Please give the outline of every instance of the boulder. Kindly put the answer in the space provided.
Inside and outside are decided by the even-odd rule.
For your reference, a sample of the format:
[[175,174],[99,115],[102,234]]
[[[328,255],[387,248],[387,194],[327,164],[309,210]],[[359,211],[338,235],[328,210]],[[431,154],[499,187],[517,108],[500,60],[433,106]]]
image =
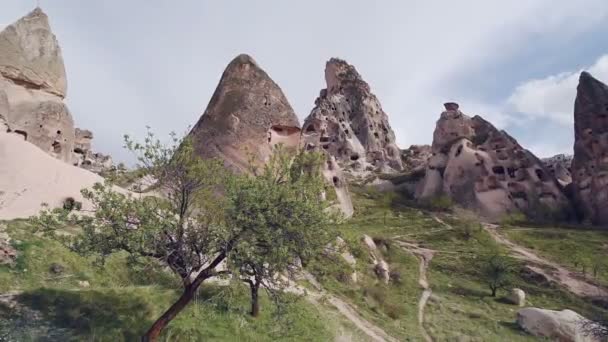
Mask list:
[[572,173],[575,202],[581,216],[585,219],[603,227],[608,227],[608,95],[608,86],[594,78],[588,72],[584,72],[580,75],[574,111],[575,132],[574,157],[572,163]]
[[548,339],[552,341],[565,342],[601,342],[601,340],[585,333],[588,326],[589,328],[590,321],[577,313],[571,310],[554,311],[537,308],[525,308],[518,311],[517,316],[517,324],[525,331],[535,336]]
[[388,284],[390,280],[390,271],[389,266],[387,262],[383,260],[378,260],[374,267],[374,270],[379,279],[383,281],[386,284]]
[[221,158],[226,166],[237,172],[248,172],[249,156],[253,156],[255,162],[261,164],[269,159],[274,145],[281,144],[288,148],[295,148],[299,147],[300,125],[296,115],[280,88],[258,64],[250,56],[243,54],[232,60],[225,70],[217,87],[203,115],[190,132],[197,153],[204,158]]
[[445,103],[445,109],[437,123],[433,138],[432,155],[427,164],[425,177],[418,186],[416,193],[417,199],[428,199],[442,195],[446,195],[459,205],[474,211],[491,220],[497,220],[510,213],[518,211],[531,215],[567,215],[570,211],[570,204],[557,180],[544,166],[540,160],[504,131],[500,131],[491,124],[479,116],[470,117],[462,113],[456,103]]
[[74,124],[71,114],[63,100],[67,93],[67,85],[65,71],[60,47],[49,25],[48,18],[40,8],[36,9],[0,32],[0,112],[9,130],[22,135],[24,139],[39,147],[44,151],[66,162],[70,162],[74,144]]
[[508,301],[513,304],[521,307],[525,306],[526,299],[526,295],[524,291],[518,288],[513,288],[510,292],[507,298]]
[[355,67],[340,59],[332,58],[327,62],[325,72],[326,88],[321,91],[310,114],[305,120],[302,132],[302,138],[305,145],[309,149],[324,151],[335,158],[339,165],[346,171],[356,174],[374,170],[381,172],[389,172],[403,169],[400,152],[395,143],[395,136],[389,124],[387,115],[383,110],[377,98],[371,91],[369,86],[362,78]]

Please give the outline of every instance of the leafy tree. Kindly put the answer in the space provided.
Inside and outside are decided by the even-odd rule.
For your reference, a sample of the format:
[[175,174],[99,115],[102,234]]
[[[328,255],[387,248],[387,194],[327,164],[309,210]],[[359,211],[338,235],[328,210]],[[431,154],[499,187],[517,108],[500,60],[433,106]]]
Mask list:
[[481,268],[483,276],[491,291],[492,297],[496,297],[497,291],[502,288],[505,288],[509,284],[512,271],[512,265],[510,259],[499,254],[494,254],[485,260]]
[[228,222],[241,230],[253,232],[249,238],[238,241],[229,257],[229,266],[249,286],[251,294],[251,315],[255,317],[259,315],[259,288],[264,288],[278,304],[283,288],[286,284],[281,275],[297,268],[302,260],[306,261],[322,251],[323,247],[331,240],[330,225],[332,218],[327,211],[327,204],[320,200],[320,195],[324,188],[324,182],[320,174],[321,156],[314,154],[302,152],[294,156],[288,153],[280,146],[262,168],[256,168],[252,163],[250,173],[239,177],[228,187],[227,194],[231,204],[227,214]]
[[219,196],[219,186],[228,179],[222,163],[216,160],[203,160],[194,156],[193,146],[189,139],[178,139],[173,133],[171,145],[165,146],[149,132],[143,144],[133,142],[129,137],[125,136],[126,147],[136,154],[141,167],[157,181],[157,195],[136,196],[120,191],[108,184],[95,184],[92,189],[81,190],[83,195],[94,207],[92,215],[68,215],[66,211],[58,210],[44,212],[33,222],[52,236],[57,229],[69,224],[80,226],[83,233],[72,237],[56,236],[73,250],[84,255],[96,255],[101,263],[113,252],[127,251],[131,259],[152,258],[167,265],[179,278],[183,286],[183,294],[151,327],[141,339],[155,341],[163,329],[193,298],[197,290],[204,281],[212,277],[227,273],[216,269],[231,251],[243,232],[237,228],[226,225],[222,208],[225,200]]
[[[81,255],[96,255],[101,264],[112,252],[127,251],[132,261],[148,258],[166,264],[181,281],[183,292],[174,304],[155,321],[141,339],[145,341],[156,341],[165,327],[191,302],[202,283],[209,278],[230,274],[234,268],[223,269],[219,266],[225,262],[240,266],[240,261],[253,260],[264,271],[258,279],[262,279],[284,269],[290,252],[305,255],[315,249],[310,249],[308,228],[317,234],[326,221],[319,208],[321,204],[311,200],[316,182],[297,181],[294,168],[280,169],[274,186],[264,178],[265,173],[258,177],[236,177],[229,173],[219,160],[203,160],[196,156],[190,139],[179,139],[173,133],[171,145],[164,145],[149,132],[143,144],[135,143],[127,135],[125,139],[126,147],[137,155],[141,170],[156,180],[154,195],[133,195],[107,184],[95,184],[92,189],[84,189],[81,194],[94,206],[90,215],[75,215],[61,208],[44,212],[32,222],[41,230],[59,240]],[[68,225],[76,225],[82,228],[82,233],[74,236],[55,234],[56,230]],[[272,243],[263,258],[254,257],[264,243]],[[297,184],[310,185],[294,196]],[[273,200],[262,201],[265,196]]]

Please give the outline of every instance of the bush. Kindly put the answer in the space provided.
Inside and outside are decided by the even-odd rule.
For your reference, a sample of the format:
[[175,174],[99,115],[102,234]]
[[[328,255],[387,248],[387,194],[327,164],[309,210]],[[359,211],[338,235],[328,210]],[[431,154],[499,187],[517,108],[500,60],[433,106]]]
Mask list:
[[63,209],[70,211],[77,210],[75,211],[80,211],[82,208],[82,202],[78,201],[76,201],[73,197],[69,197],[65,199],[63,203]]

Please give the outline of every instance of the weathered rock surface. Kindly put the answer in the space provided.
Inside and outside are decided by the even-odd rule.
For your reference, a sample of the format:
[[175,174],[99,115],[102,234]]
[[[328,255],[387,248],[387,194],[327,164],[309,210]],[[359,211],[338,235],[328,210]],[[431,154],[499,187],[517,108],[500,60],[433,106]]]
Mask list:
[[100,153],[97,153],[92,150],[92,141],[94,137],[93,133],[89,130],[75,128],[75,134],[74,149],[72,159],[73,166],[78,166],[95,173],[101,174],[107,171],[115,170],[115,166],[111,157],[111,156]]
[[74,139],[74,125],[72,117],[63,100],[66,95],[67,85],[64,66],[60,48],[55,37],[50,28],[48,18],[40,8],[36,9],[0,32],[0,116],[3,116],[10,131],[21,134],[25,139],[50,154],[67,162],[71,161]]
[[552,341],[565,342],[600,342],[601,340],[587,334],[585,332],[590,323],[586,318],[571,310],[555,311],[536,308],[525,308],[518,311],[517,316],[517,323],[522,329],[535,336],[548,339]]
[[576,205],[584,218],[596,224],[608,227],[608,86],[592,77],[589,73],[583,72],[580,76],[574,110],[575,132],[574,157],[572,164],[572,173]]
[[420,170],[424,170],[428,161],[432,156],[432,147],[429,145],[413,145],[406,149],[401,151],[401,155],[403,166],[404,171],[413,172]]
[[445,103],[445,110],[438,121],[434,134],[432,149],[433,154],[428,163],[425,178],[418,186],[416,197],[420,199],[427,199],[442,195],[446,195],[462,206],[476,211],[490,219],[499,219],[510,212],[519,211],[532,215],[561,215],[569,212],[569,203],[556,179],[543,165],[541,161],[505,132],[499,130],[479,116],[470,117],[462,113],[456,103]]
[[304,144],[308,150],[323,150],[334,157],[340,166],[346,171],[370,171],[374,170],[385,172],[403,169],[400,152],[395,143],[395,136],[389,124],[387,114],[383,111],[379,101],[371,92],[370,87],[361,77],[354,67],[343,60],[333,58],[326,63],[325,76],[327,86],[320,94],[311,113],[305,120],[302,133]]
[[299,144],[300,126],[296,115],[279,87],[251,57],[243,54],[236,57],[226,68],[205,112],[190,133],[193,139],[196,150],[203,158],[221,158],[227,166],[236,171],[246,171],[250,154],[260,163],[265,162],[271,154],[273,146],[280,143],[287,147],[297,148]]
[[571,167],[572,163],[573,157],[572,155],[559,154],[548,158],[543,158],[542,162],[552,175],[554,175],[561,185],[565,187],[572,183]]
[[521,307],[525,306],[526,300],[526,295],[524,291],[518,288],[512,288],[507,298],[508,301],[513,304]]

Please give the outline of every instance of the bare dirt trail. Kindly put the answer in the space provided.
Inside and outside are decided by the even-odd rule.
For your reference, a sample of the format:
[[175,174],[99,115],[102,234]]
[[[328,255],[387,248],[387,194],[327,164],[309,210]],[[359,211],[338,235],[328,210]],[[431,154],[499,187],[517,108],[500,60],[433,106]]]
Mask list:
[[536,254],[532,251],[513,242],[508,239],[498,231],[499,226],[487,223],[483,223],[484,229],[493,237],[496,242],[505,246],[511,250],[514,257],[528,262],[531,264],[529,268],[538,273],[543,275],[548,279],[561,285],[574,294],[583,297],[603,297],[608,296],[608,290],[605,288],[594,283],[587,279],[583,278],[559,264],[546,259]]
[[342,315],[375,342],[398,342],[398,340],[390,336],[381,328],[361,316],[357,312],[352,306],[336,296],[330,294],[322,288],[321,284],[309,273],[304,273],[306,280],[317,290],[306,289],[298,285],[292,285],[287,291],[305,295],[305,298],[315,305],[320,305],[322,300],[323,300],[332,305]]
[[424,316],[425,310],[428,300],[432,294],[432,290],[431,290],[427,275],[428,266],[436,251],[430,249],[422,248],[415,244],[396,240],[396,242],[399,246],[419,259],[419,284],[423,291],[418,304],[418,324],[425,341],[429,342],[433,342],[432,338],[426,330],[424,326]]

